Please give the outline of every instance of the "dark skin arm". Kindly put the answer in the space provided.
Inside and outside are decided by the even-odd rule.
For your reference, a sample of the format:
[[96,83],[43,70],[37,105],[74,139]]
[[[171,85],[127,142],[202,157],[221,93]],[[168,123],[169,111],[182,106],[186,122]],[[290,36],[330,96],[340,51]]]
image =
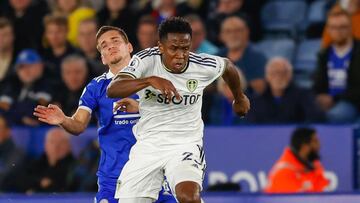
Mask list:
[[225,60],[225,69],[223,74],[222,77],[229,87],[234,97],[233,105],[233,109],[235,113],[236,113],[240,116],[245,116],[245,114],[249,111],[250,107],[250,103],[248,98],[247,97],[243,92],[241,86],[240,78],[235,66],[230,60],[226,59]]
[[139,79],[135,79],[127,75],[123,74],[118,74],[112,81],[109,85],[107,89],[107,96],[111,98],[125,98],[149,86],[151,86],[156,89],[160,90],[163,95],[169,99],[174,95],[178,99],[180,99],[180,96],[174,86],[170,81],[156,76],[152,76]]

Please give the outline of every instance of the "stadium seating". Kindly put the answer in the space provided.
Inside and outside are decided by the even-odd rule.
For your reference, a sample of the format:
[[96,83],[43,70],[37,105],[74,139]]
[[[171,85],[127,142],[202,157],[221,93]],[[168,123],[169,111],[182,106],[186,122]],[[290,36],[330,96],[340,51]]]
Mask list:
[[269,1],[263,8],[261,12],[261,18],[263,26],[265,31],[265,35],[270,35],[274,34],[279,35],[287,34],[293,37],[295,37],[301,23],[305,22],[306,18],[307,8],[307,4],[305,1],[297,0],[290,1],[282,0],[275,0],[273,1]]
[[308,13],[307,20],[308,24],[323,22],[327,21],[326,20],[326,7],[327,1],[325,0],[317,0],[310,4]]
[[265,54],[265,56],[269,59],[276,56],[280,56],[284,57],[290,61],[292,63],[295,51],[295,43],[293,40],[289,39],[269,39],[261,41],[254,45],[254,48],[258,50]]
[[321,42],[320,38],[315,40],[305,40],[299,43],[296,51],[294,63],[295,80],[298,85],[305,88],[310,88],[312,85],[312,76],[314,72],[316,67],[317,55],[320,49]]

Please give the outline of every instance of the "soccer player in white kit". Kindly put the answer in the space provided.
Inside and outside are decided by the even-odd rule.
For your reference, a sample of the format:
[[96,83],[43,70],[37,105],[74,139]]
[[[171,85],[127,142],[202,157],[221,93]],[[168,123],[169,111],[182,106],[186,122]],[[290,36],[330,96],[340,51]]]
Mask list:
[[192,31],[188,22],[179,17],[166,19],[159,27],[159,41],[158,46],[141,51],[133,56],[128,66],[120,71],[109,85],[107,91],[108,97],[126,97],[137,92],[140,96],[139,108],[141,117],[138,123],[134,126],[133,131],[137,141],[131,150],[129,159],[120,175],[115,196],[122,203],[149,203],[156,200],[165,174],[172,191],[180,203],[201,203],[200,195],[205,167],[205,158],[202,139],[204,126],[201,117],[202,95],[205,87],[221,76],[229,86],[234,96],[233,108],[236,113],[241,116],[245,115],[250,107],[249,100],[242,91],[239,76],[235,66],[226,58],[205,54],[190,53]]

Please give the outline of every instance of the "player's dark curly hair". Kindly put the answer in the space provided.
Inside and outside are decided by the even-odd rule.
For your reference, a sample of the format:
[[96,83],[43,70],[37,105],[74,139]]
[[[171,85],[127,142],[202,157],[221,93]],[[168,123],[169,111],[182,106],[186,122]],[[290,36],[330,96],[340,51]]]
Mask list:
[[171,33],[173,33],[190,34],[191,38],[192,36],[192,30],[190,25],[184,18],[180,17],[170,17],[162,22],[159,26],[158,33],[159,31],[159,39],[162,41],[166,39],[168,34]]

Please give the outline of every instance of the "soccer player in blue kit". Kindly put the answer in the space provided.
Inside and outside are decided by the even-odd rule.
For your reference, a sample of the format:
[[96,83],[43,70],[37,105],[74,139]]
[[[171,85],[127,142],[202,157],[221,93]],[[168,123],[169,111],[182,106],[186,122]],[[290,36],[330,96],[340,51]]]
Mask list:
[[[70,117],[66,116],[58,106],[51,104],[47,106],[36,106],[34,114],[41,121],[53,125],[59,125],[67,131],[72,134],[78,135],[86,129],[91,118],[91,114],[94,112],[98,119],[98,130],[101,155],[97,174],[98,178],[98,191],[95,200],[102,203],[108,202],[112,203],[119,202],[114,197],[116,187],[117,179],[123,167],[128,160],[130,149],[135,144],[136,140],[132,132],[132,127],[139,119],[137,95],[133,95],[128,98],[115,98],[111,99],[106,96],[106,90],[113,77],[121,70],[129,64],[133,48],[125,32],[120,28],[109,26],[103,26],[99,30],[96,36],[98,50],[101,54],[102,62],[109,67],[109,71],[100,76],[93,79],[86,87],[82,93],[77,111]],[[162,202],[171,203],[176,201],[172,195],[162,190],[159,195],[158,203]]]

